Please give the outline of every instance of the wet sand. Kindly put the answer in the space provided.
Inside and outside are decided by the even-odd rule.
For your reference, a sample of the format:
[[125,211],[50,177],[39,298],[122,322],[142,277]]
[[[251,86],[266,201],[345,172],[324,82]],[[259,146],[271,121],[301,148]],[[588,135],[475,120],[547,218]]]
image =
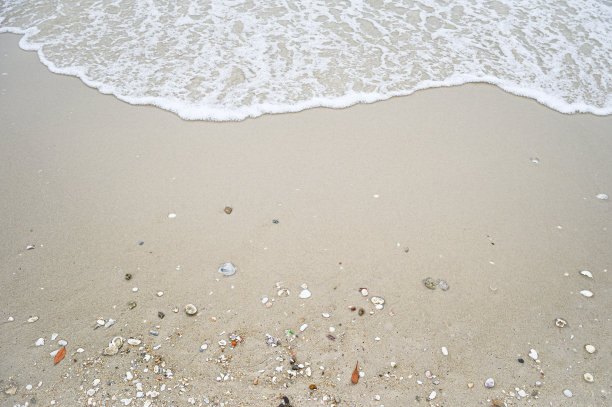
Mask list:
[[[533,101],[508,94],[492,86],[477,84],[418,92],[411,96],[338,110],[323,108],[232,123],[188,122],[154,107],[129,105],[84,85],[76,78],[51,74],[33,53],[18,49],[18,35],[0,36],[0,123],[0,210],[0,349],[0,405],[181,406],[185,405],[278,406],[286,396],[292,406],[493,406],[607,406],[610,402],[611,331],[612,201],[597,198],[598,193],[612,195],[612,117],[559,114]],[[141,340],[139,345],[124,344],[114,357],[101,354],[116,336]],[[55,366],[50,352],[61,348],[57,341],[66,340],[66,357]],[[423,279],[446,280],[449,290],[425,288]],[[238,267],[236,275],[225,277],[216,271],[226,261]],[[350,382],[356,362],[363,374],[356,385]],[[94,329],[97,319],[117,321],[113,326]],[[188,317],[183,307],[191,302],[200,312]],[[373,296],[385,298],[382,311],[371,302]],[[312,297],[299,298],[304,283]],[[568,322],[564,328],[555,327],[556,317]],[[487,378],[494,378],[494,388],[484,388]],[[584,350],[587,343],[597,348],[592,355]],[[582,289],[595,293],[590,299],[580,294]],[[586,383],[583,374],[591,373],[595,381]],[[578,274],[589,269],[593,279]],[[239,335],[234,347],[230,334]]]

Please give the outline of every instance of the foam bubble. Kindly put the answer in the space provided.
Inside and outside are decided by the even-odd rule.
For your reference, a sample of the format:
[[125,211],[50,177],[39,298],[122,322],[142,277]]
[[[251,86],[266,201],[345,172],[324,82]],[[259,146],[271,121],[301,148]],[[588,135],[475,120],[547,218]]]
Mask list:
[[255,2],[251,0],[160,2],[133,0],[89,2],[5,0],[0,10],[0,32],[22,33],[21,48],[37,51],[42,62],[53,72],[77,76],[86,84],[129,103],[155,105],[192,120],[239,120],[267,113],[293,112],[319,106],[338,108],[382,100],[428,88],[476,82],[491,83],[511,93],[532,98],[562,113],[588,112],[600,115],[612,114],[611,77],[612,40],[609,29],[612,25],[612,7],[596,0],[497,0],[348,1],[344,0],[289,2],[274,0]]

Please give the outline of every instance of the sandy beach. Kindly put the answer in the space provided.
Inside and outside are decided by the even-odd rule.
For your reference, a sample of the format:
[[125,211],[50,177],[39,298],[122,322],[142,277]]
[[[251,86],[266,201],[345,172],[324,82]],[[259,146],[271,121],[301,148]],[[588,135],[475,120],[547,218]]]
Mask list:
[[[34,53],[18,49],[18,35],[0,36],[0,85],[2,136],[0,140],[0,288],[0,405],[75,406],[296,406],[609,406],[612,387],[612,295],[612,201],[601,194],[612,195],[612,116],[566,115],[483,83],[427,90],[405,97],[342,109],[318,108],[292,114],[268,115],[239,122],[190,122],[155,107],[130,105],[88,87],[77,78],[50,73]],[[113,356],[102,355],[116,336],[124,342]],[[217,269],[229,261],[238,268],[233,276],[223,276]],[[66,356],[55,365],[51,353],[66,346]],[[350,382],[356,363],[361,374],[357,383]],[[186,315],[186,304],[196,305],[197,315]]]

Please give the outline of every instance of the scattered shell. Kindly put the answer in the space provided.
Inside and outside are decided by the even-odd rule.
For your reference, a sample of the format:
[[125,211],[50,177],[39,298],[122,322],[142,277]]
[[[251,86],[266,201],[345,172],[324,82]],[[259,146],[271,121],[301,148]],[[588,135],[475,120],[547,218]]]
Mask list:
[[105,328],[108,328],[114,325],[117,322],[113,319],[109,319],[104,325]]
[[428,397],[427,398],[428,401],[430,401],[436,398],[437,394],[436,391],[432,391]]
[[563,393],[566,397],[571,398],[573,395],[571,391],[569,389],[565,389],[564,391],[563,389]]
[[472,388],[474,387],[474,383],[472,382],[468,382],[467,385],[467,387],[471,389]]
[[433,290],[435,289],[437,284],[435,280],[434,280],[430,277],[424,279],[423,282],[426,288]]
[[195,315],[197,312],[198,311],[196,306],[192,304],[187,304],[185,307],[185,312],[189,315]]
[[51,340],[55,340],[58,336],[60,334],[56,333],[53,333],[51,336]]
[[449,286],[447,282],[443,280],[438,280],[438,286],[439,286],[441,290],[446,291],[449,289]]
[[225,346],[227,345],[227,341],[223,340],[219,340],[221,341],[218,341],[218,344],[221,346]]
[[218,272],[224,275],[225,276],[230,276],[235,274],[236,270],[235,266],[231,263],[224,263],[220,268],[219,266]]
[[160,319],[162,319],[166,316],[165,315],[162,311],[159,311],[158,314],[157,314]]
[[595,346],[588,344],[584,346],[585,349],[588,353],[593,354],[596,350]]
[[58,345],[62,346],[66,346],[67,345],[67,341],[63,340],[59,340],[58,343]]
[[135,308],[137,305],[138,304],[134,301],[130,301],[132,302],[128,303],[128,307],[130,310]]
[[27,245],[26,248],[26,250],[31,250],[35,249],[35,245]]
[[384,308],[384,305],[385,301],[383,298],[379,297],[373,297],[372,296],[371,301],[375,306],[376,309],[380,310]]
[[208,345],[206,344],[202,344],[200,348],[200,352],[202,352],[208,348]]
[[580,274],[584,276],[589,278],[593,278],[593,276],[591,272],[587,270],[582,270],[584,271],[580,271]]
[[10,316],[9,318],[8,316],[8,322],[13,322],[14,321],[14,317]]
[[132,276],[132,274],[128,273],[126,273],[124,277],[126,281],[127,280],[131,280]]
[[330,316],[330,314],[326,313],[322,313],[322,317],[327,318],[331,317]]
[[609,198],[607,194],[601,193],[596,195],[596,198],[602,200],[608,200],[608,198]]
[[138,287],[133,287],[132,290],[133,292],[137,292],[139,290]]
[[176,218],[177,215],[174,213],[169,213],[168,215],[168,219],[169,218],[171,219]]
[[231,207],[227,206],[224,208],[224,212],[229,215],[230,214],[232,213],[233,209]]
[[299,328],[301,332],[305,331],[305,330],[308,326],[308,324],[304,324]]
[[157,291],[157,296],[160,297],[164,295],[164,292],[163,291],[159,291],[158,293]]
[[487,388],[493,388],[495,384],[495,383],[493,378],[489,378],[485,381],[484,386]]
[[312,294],[311,293],[308,289],[304,289],[300,292],[299,297],[299,298],[304,299],[310,298]]
[[114,337],[111,342],[111,345],[113,345],[119,348],[120,348],[123,346],[123,342],[124,342],[123,338],[119,336],[115,337]]
[[444,356],[448,356],[449,352],[448,354],[448,349],[445,347],[441,347],[441,351]]
[[32,316],[34,317],[30,317],[27,321],[28,323],[32,323],[37,321],[40,318],[37,316]]
[[593,297],[594,293],[588,290],[583,290],[579,292],[581,293],[579,294],[581,294],[586,297],[588,298]]
[[567,324],[567,321],[563,320],[565,319],[557,318],[555,321],[555,325],[560,328],[564,328]]
[[159,332],[158,331],[150,330],[149,333],[154,336],[158,336],[159,334]]
[[583,376],[585,381],[591,383],[595,380],[594,379],[593,375],[589,373],[585,373]]
[[45,338],[40,338],[35,342],[35,346],[43,346],[45,342],[44,339]]
[[138,339],[133,338],[129,338],[127,341],[128,344],[133,346],[137,346],[141,344],[142,341]]
[[103,355],[108,356],[113,356],[118,353],[119,349],[118,347],[114,345],[111,345],[104,349],[103,354]]
[[360,292],[362,295],[363,296],[368,296],[369,292],[367,288],[360,288]]
[[538,358],[538,354],[536,350],[535,349],[531,349],[529,355],[533,360],[537,360]]

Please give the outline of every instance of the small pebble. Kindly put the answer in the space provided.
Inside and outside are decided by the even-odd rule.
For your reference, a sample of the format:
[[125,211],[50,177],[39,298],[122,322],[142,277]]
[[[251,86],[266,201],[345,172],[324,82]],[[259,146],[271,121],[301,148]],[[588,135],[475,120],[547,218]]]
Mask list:
[[158,293],[157,291],[157,296],[159,297],[163,296],[164,292],[163,291],[159,291]]
[[518,395],[521,397],[527,397],[527,393],[523,390],[521,389],[517,391]]
[[574,395],[573,394],[569,389],[565,389],[564,391],[563,389],[563,393],[566,397],[570,398]]
[[174,213],[169,213],[168,215],[168,219],[169,218],[171,219],[176,218],[177,215]]
[[443,280],[439,280],[438,282],[438,286],[439,286],[441,290],[446,291],[449,289],[449,286],[447,282]]
[[95,379],[92,383],[93,386],[97,386],[100,382],[100,379]]
[[40,338],[35,342],[35,346],[43,346],[45,342],[44,339],[45,338]]
[[224,212],[229,215],[230,214],[232,213],[233,209],[231,207],[227,206],[224,208]]
[[588,278],[593,278],[593,276],[591,272],[587,270],[582,270],[584,271],[580,271],[580,274]]
[[472,388],[474,387],[474,383],[472,382],[468,382],[467,385],[467,387],[471,389]]
[[33,386],[31,384],[27,384],[29,385],[26,385],[26,390],[28,390],[28,391],[32,389]]
[[165,314],[161,311],[158,312],[158,316],[161,320],[162,319],[165,317]]
[[304,324],[299,328],[301,332],[305,331],[305,330],[308,326],[308,324]]
[[493,378],[489,378],[485,381],[484,386],[487,388],[493,388],[495,384],[495,383]]
[[150,330],[149,333],[154,336],[158,336],[159,334],[159,332],[152,330]]
[[368,296],[369,293],[367,288],[361,288],[360,291],[363,297],[364,296]]
[[441,351],[444,356],[448,356],[448,351],[446,347],[442,347],[441,350]]
[[206,344],[202,344],[200,348],[200,352],[202,352],[208,348],[208,345]]
[[330,314],[326,313],[322,313],[322,317],[327,318],[331,317],[330,316]]
[[596,195],[596,198],[602,200],[608,200],[608,198],[609,198],[607,194],[601,193]]
[[586,346],[585,344],[585,349],[588,353],[593,354],[596,350],[595,346],[588,344]]
[[34,317],[30,317],[27,321],[28,323],[32,323],[37,321],[40,318],[37,316],[32,316]]
[[531,349],[529,355],[533,360],[537,360],[538,358],[538,354],[536,350],[535,349]]
[[58,345],[62,346],[66,346],[67,345],[67,341],[63,340],[59,340],[58,343]]
[[432,391],[428,397],[426,398],[430,401],[436,398],[437,394],[436,391]]
[[583,376],[585,381],[591,383],[595,380],[594,379],[593,375],[589,373],[585,373]]
[[138,291],[138,287],[133,287],[132,290],[133,292],[137,292]]
[[10,316],[9,318],[8,316],[8,322],[13,322],[14,321],[14,317]]
[[312,294],[311,293],[308,289],[304,289],[300,292],[299,297],[299,298],[304,299],[310,298]]
[[132,274],[128,273],[126,273],[124,277],[126,281],[127,280],[131,280],[132,276]]
[[581,294],[586,297],[588,298],[593,297],[594,293],[588,290],[583,290],[579,292],[581,293],[579,294]]

